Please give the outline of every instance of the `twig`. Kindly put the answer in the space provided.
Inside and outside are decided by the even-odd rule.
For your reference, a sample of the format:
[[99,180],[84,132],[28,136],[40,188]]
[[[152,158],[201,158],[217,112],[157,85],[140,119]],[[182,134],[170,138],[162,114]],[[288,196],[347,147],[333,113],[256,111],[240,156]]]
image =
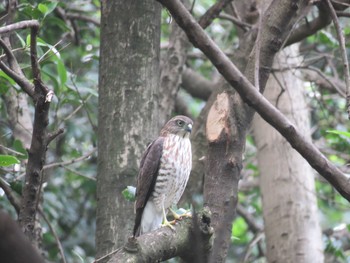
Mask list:
[[43,209],[39,209],[38,211],[41,216],[44,220],[48,226],[51,232],[54,237],[60,254],[62,259],[63,263],[65,263],[67,262],[65,256],[63,248],[58,236],[55,230],[46,216],[42,210]]
[[99,26],[100,26],[100,22],[99,20],[89,16],[75,13],[67,13],[65,14],[68,19],[70,19],[75,20],[75,19],[83,21],[94,24],[94,25]]
[[220,13],[225,6],[233,0],[220,0],[217,2],[207,10],[205,14],[199,19],[199,25],[204,29],[208,27],[212,22],[215,18],[217,18]]
[[64,165],[62,165],[63,168],[75,174],[88,179],[94,181],[96,181],[96,178],[88,176],[75,170],[68,167]]
[[47,137],[47,146],[58,136],[64,132],[64,130],[65,129],[61,128],[52,133],[49,133]]
[[344,75],[346,87],[346,97],[347,107],[348,117],[350,120],[350,79],[349,66],[346,49],[345,43],[345,39],[340,26],[338,18],[336,14],[336,12],[330,0],[326,0],[327,3],[329,8],[330,12],[338,37],[343,63],[344,71]]
[[63,162],[55,163],[48,164],[43,166],[43,170],[46,170],[51,168],[63,166],[68,165],[82,161],[87,158],[89,158],[92,154],[96,152],[97,149],[95,147],[94,149],[86,154],[79,157],[78,158]]
[[228,14],[223,13],[219,15],[218,18],[224,19],[230,21],[241,28],[246,31],[246,30],[251,28],[253,26],[245,22],[240,20],[235,17]]
[[124,248],[122,247],[119,248],[114,250],[106,254],[101,257],[98,258],[93,261],[93,263],[97,263],[102,260],[118,252]]
[[[315,67],[311,66],[304,66],[306,67],[301,66],[303,67],[298,67],[298,68],[306,70],[310,70],[315,72],[330,85],[328,86],[331,87],[340,95],[345,98],[346,98],[346,94],[345,93],[340,86],[339,88],[337,84],[336,86],[334,79],[333,81],[319,69]],[[318,84],[320,83],[317,83],[315,80],[316,84]]]
[[244,256],[243,263],[244,263],[248,262],[249,256],[253,247],[264,237],[264,232],[258,232],[254,237],[249,244]]
[[2,188],[5,193],[7,198],[12,205],[15,209],[18,216],[20,209],[20,202],[19,198],[15,196],[15,192],[10,188],[8,184],[4,179],[0,178],[0,188]]
[[93,122],[89,112],[87,109],[86,104],[86,100],[88,99],[83,99],[83,98],[80,93],[78,87],[76,85],[74,79],[73,81],[73,76],[71,76],[71,81],[81,101],[83,106],[84,106],[84,109],[86,113],[91,126],[95,132],[97,132],[97,128],[95,124]]
[[17,155],[26,156],[24,154],[9,148],[5,146],[0,144],[0,149],[4,149],[4,150],[12,153]]

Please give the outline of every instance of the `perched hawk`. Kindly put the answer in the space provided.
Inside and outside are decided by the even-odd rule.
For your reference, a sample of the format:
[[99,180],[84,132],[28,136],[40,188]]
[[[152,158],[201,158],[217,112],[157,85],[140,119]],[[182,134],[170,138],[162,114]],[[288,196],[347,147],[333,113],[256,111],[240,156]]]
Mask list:
[[163,220],[163,225],[171,226],[166,217],[166,212],[173,204],[177,204],[183,193],[189,178],[192,165],[192,160],[191,145],[189,137],[192,129],[193,121],[189,118],[185,116],[176,116],[167,122],[160,132],[160,136],[149,145],[142,157],[137,181],[135,206],[136,214],[133,236],[137,236],[156,229],[160,227]]

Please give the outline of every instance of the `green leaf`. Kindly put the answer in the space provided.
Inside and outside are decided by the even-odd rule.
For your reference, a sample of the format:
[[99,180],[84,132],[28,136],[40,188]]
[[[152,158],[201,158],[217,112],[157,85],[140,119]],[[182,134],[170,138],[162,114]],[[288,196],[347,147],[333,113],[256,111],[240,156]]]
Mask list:
[[350,138],[350,132],[341,131],[337,130],[328,130],[325,132],[333,134],[342,135],[348,138]]
[[66,83],[67,79],[67,71],[64,64],[61,59],[57,59],[57,69],[61,84],[62,85],[64,85]]
[[129,201],[135,201],[136,189],[135,187],[131,186],[127,186],[127,188],[122,191],[122,194],[125,199]]
[[16,157],[8,155],[0,155],[0,166],[9,166],[11,165],[20,163],[20,162]]
[[52,12],[53,12],[57,5],[57,2],[51,1],[45,1],[44,3],[40,3],[38,6],[39,11],[45,16],[43,17],[45,17]]
[[48,10],[48,8],[46,4],[44,4],[40,3],[38,6],[39,11],[43,13],[45,15]]
[[28,153],[27,151],[23,146],[22,142],[20,140],[16,139],[13,143],[13,149],[19,153],[23,154],[21,155],[19,155],[18,158],[21,159],[27,159],[28,157]]

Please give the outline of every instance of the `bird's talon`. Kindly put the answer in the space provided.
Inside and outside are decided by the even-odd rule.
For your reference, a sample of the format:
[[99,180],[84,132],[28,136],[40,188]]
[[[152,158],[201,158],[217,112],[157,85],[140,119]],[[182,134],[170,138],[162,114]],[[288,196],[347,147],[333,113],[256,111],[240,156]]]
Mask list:
[[165,220],[162,225],[162,227],[168,227],[173,230],[175,230],[174,226],[173,225],[175,224],[175,220],[168,222],[170,221]]

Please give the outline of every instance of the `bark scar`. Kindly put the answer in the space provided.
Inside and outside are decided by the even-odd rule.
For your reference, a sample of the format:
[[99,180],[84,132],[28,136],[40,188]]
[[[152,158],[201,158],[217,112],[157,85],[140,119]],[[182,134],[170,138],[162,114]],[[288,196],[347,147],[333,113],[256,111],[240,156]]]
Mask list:
[[222,93],[218,94],[216,99],[209,111],[206,124],[206,136],[208,141],[211,142],[217,141],[224,130],[227,135],[228,133],[227,119],[229,115],[229,95],[225,92]]

